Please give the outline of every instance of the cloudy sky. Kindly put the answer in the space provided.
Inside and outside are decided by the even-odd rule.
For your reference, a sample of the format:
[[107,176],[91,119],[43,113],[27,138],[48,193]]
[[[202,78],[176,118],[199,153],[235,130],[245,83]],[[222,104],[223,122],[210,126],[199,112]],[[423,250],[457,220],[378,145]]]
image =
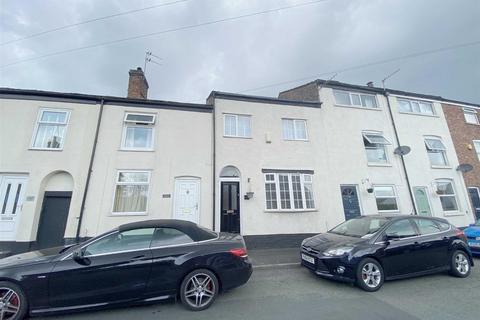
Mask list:
[[[149,98],[180,101],[203,102],[212,90],[274,96],[280,91],[317,78],[329,79],[337,71],[435,49],[476,42],[477,44],[410,58],[402,59],[337,73],[335,80],[358,84],[374,81],[379,86],[383,78],[399,68],[401,70],[386,83],[388,87],[422,93],[441,95],[447,98],[480,103],[480,0],[326,0],[292,8],[171,32],[159,32],[315,1],[311,0],[142,0],[0,0],[0,87],[9,87],[120,96],[126,96],[129,69],[143,64],[146,50],[162,58],[161,65],[149,64],[146,73],[150,85]],[[84,21],[153,6],[157,7],[77,26],[19,41],[13,41],[36,33]],[[151,33],[158,33],[152,36],[106,45],[99,44]],[[43,56],[68,50],[72,51],[47,57]],[[77,48],[99,45],[88,49]]]

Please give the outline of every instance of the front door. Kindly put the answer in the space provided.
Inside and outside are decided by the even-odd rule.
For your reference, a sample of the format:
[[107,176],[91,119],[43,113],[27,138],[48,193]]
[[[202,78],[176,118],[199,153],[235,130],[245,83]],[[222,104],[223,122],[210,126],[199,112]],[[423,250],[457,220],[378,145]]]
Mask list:
[[27,178],[26,176],[12,176],[6,175],[4,176],[0,176],[0,241],[16,241],[16,235],[17,225],[22,210],[26,186]]
[[476,220],[480,219],[480,193],[479,188],[473,187],[468,188],[468,189],[471,201],[474,212],[475,212]]
[[239,187],[239,182],[221,182],[221,232],[240,233],[240,217],[239,194],[240,196]]
[[37,235],[37,246],[39,249],[64,245],[64,237],[72,194],[72,192],[46,191],[44,197],[39,225]]
[[195,178],[179,178],[175,180],[175,191],[174,218],[177,219],[189,221],[196,223],[199,223],[199,203],[200,183],[199,179]]
[[360,216],[361,214],[360,206],[358,196],[358,191],[356,185],[341,185],[341,193],[345,216],[345,220],[347,220]]
[[418,215],[425,216],[431,216],[431,210],[428,198],[427,188],[425,187],[414,187],[413,189],[416,206],[417,211]]

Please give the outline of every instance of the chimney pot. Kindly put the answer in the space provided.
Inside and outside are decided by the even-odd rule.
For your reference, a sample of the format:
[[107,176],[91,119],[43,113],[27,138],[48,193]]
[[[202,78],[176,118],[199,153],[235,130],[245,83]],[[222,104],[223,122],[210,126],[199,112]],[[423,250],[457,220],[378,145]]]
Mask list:
[[144,73],[141,67],[137,67],[136,69],[131,69],[129,72],[128,95],[127,93],[127,98],[143,99],[147,99],[148,90],[149,86]]
[[369,83],[368,81],[366,85],[369,87],[373,87],[374,85],[375,84],[371,81],[369,81]]

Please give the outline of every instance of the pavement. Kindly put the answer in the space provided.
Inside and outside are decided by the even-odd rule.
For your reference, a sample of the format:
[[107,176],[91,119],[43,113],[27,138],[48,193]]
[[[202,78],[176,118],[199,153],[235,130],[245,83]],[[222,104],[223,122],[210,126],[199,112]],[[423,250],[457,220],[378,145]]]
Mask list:
[[298,249],[276,249],[250,250],[249,254],[254,264],[254,272],[251,279],[246,285],[222,294],[209,309],[201,312],[191,312],[183,308],[181,304],[172,300],[153,305],[41,318],[35,319],[54,320],[116,320],[131,319],[140,320],[153,319],[198,320],[227,319],[231,320],[242,319],[269,320],[288,319],[303,320],[321,319],[356,320],[360,319],[377,320],[442,320],[446,319],[478,320],[480,311],[480,259],[475,259],[476,266],[469,277],[465,279],[454,278],[445,273],[404,280],[386,282],[379,292],[367,293],[351,285],[331,281],[319,278],[298,264]]

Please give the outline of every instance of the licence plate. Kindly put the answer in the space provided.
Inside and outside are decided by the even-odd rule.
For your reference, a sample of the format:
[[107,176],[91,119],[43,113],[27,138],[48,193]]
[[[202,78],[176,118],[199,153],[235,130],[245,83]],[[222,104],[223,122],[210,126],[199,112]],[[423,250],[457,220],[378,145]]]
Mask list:
[[479,243],[473,242],[468,242],[468,245],[471,247],[476,247],[480,248],[480,241]]
[[302,253],[301,256],[302,260],[304,260],[312,264],[315,264],[315,258]]

